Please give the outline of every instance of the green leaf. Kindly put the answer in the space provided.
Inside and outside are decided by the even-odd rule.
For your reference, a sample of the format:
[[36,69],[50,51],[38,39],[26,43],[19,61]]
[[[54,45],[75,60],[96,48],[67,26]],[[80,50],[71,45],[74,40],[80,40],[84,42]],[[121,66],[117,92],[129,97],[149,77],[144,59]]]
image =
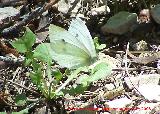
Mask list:
[[63,90],[67,84],[75,78],[77,77],[78,73],[79,73],[85,69],[87,68],[85,67],[81,67],[77,69],[72,72],[70,76],[68,76],[68,79],[57,89],[56,89],[55,93],[56,95],[60,93],[58,92],[61,92],[62,88]]
[[85,87],[89,86],[89,84],[100,79],[104,79],[105,77],[110,75],[112,70],[111,66],[108,64],[104,62],[102,62],[98,64],[92,69],[91,74],[89,77],[87,74],[82,75],[77,78],[78,82],[78,84],[81,84],[81,86]]
[[77,87],[72,87],[69,89],[64,89],[62,90],[64,94],[68,94],[69,92],[70,95],[83,94],[86,89],[87,91],[88,86],[84,86],[80,84],[80,85],[75,86]]
[[106,44],[100,44],[98,40],[98,37],[95,37],[94,40],[94,42],[96,49],[101,50],[105,48],[106,46]]
[[36,40],[36,35],[27,27],[26,26],[26,31],[24,35],[17,40],[12,42],[11,41],[11,45],[15,48],[20,52],[23,53],[27,52],[27,51],[32,49],[32,47],[34,44]]
[[59,69],[57,70],[52,71],[52,73],[55,78],[58,84],[60,82],[63,77],[63,76]]
[[112,70],[111,66],[108,64],[104,62],[102,62],[98,64],[92,69],[91,75],[89,76],[86,74],[79,76],[77,79],[78,84],[81,84],[75,88],[74,89],[73,87],[71,92],[75,89],[76,92],[77,90],[76,91],[77,87],[80,87],[79,89],[83,89],[81,87],[86,88],[90,85],[89,84],[100,79],[104,79],[105,77],[110,75]]
[[96,47],[100,45],[99,44],[98,37],[94,37],[94,41],[93,39],[94,43],[94,44]]
[[106,48],[106,44],[99,44],[101,45],[97,46],[97,49],[101,50],[105,48]]
[[33,82],[42,93],[47,99],[48,96],[48,88],[46,84],[46,82],[43,78],[42,76],[42,72],[41,69],[38,69],[38,71],[30,73],[30,77],[32,81],[32,84]]
[[50,44],[48,43],[41,43],[43,44],[39,44],[34,51],[34,55],[33,56],[38,59],[44,62],[50,63],[51,65],[52,59],[52,58],[50,54],[52,50],[51,51]]
[[103,79],[111,74],[112,68],[113,67],[109,66],[111,65],[104,62],[102,62],[98,64],[93,68],[92,73],[89,80],[87,81],[92,82],[99,80],[99,79]]
[[32,62],[33,71],[35,71],[35,72],[39,70],[40,68],[41,70],[43,66],[42,65],[42,64],[37,62],[37,60],[33,59]]
[[43,72],[41,64],[36,63],[36,61],[34,61],[32,62],[33,68],[33,72],[30,73],[30,77],[32,81],[32,83],[36,85],[38,89],[39,89],[46,98],[48,97],[48,87],[46,83],[47,83],[45,79],[43,77]]
[[64,96],[64,93],[61,91],[56,94],[53,92],[52,91],[50,97],[51,99],[56,98],[54,99]]
[[18,94],[15,99],[16,104],[20,106],[22,106],[26,104],[26,101],[27,99],[25,94]]
[[38,68],[37,71],[30,73],[30,77],[33,83],[37,85],[37,86],[41,86],[42,81],[43,77],[42,76],[42,72],[40,68]]
[[32,59],[30,58],[25,58],[24,64],[25,66],[29,66],[32,61]]
[[29,66],[33,60],[33,52],[31,51],[30,51],[26,52],[25,64],[24,62],[25,66]]

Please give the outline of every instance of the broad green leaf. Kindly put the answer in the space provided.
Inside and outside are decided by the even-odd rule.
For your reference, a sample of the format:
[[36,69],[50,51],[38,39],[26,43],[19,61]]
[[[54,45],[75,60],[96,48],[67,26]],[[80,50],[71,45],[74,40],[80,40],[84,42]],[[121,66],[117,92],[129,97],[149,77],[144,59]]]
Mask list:
[[111,66],[108,64],[104,62],[102,62],[98,64],[93,68],[90,76],[87,76],[86,74],[79,76],[77,80],[78,80],[78,84],[80,84],[84,86],[85,87],[86,87],[91,83],[100,79],[104,79],[105,77],[109,76],[112,70]]
[[57,63],[61,66],[73,69],[76,68],[84,66],[87,66],[91,64],[93,60],[92,59],[86,52],[79,48],[73,45],[62,40],[59,40],[54,43],[51,43],[52,50],[51,54],[54,60],[58,62]]
[[114,28],[116,26],[120,26],[125,23],[126,23],[126,20],[128,22],[130,20],[137,17],[137,16],[138,15],[134,14],[124,11],[122,11],[118,13],[113,16],[109,19],[107,23],[108,25],[109,26]]
[[99,79],[103,79],[111,74],[112,68],[113,67],[109,66],[111,65],[104,62],[102,62],[98,64],[93,68],[92,73],[89,80],[87,81],[92,82],[99,80]]
[[28,110],[30,109],[27,108],[25,109],[24,109],[18,112],[20,114],[28,114],[29,113]]
[[[82,94],[88,87],[90,83],[89,81],[90,77],[86,74],[79,76],[76,81],[76,83],[77,85],[67,89],[64,89],[62,90],[64,93],[65,94],[69,93],[71,95]],[[85,69],[81,69],[81,71],[86,71],[87,67],[83,68]]]
[[38,59],[44,62],[50,63],[51,65],[52,59],[52,58],[50,54],[51,50],[52,51],[50,47],[50,44],[48,43],[41,43],[43,44],[39,44],[34,51],[34,55],[33,56]]
[[27,27],[26,26],[26,31],[24,35],[22,37],[15,41],[11,42],[11,45],[15,48],[20,52],[23,53],[27,52],[27,51],[32,49],[32,47],[34,44],[36,40],[36,35]]
[[26,101],[27,99],[25,94],[18,94],[15,99],[16,104],[20,106],[22,106],[26,104]]
[[[109,76],[112,70],[111,66],[108,64],[104,62],[102,62],[98,64],[92,69],[92,72],[90,76],[89,76],[86,74],[79,76],[77,79],[78,84],[79,84],[85,88],[89,86],[89,84],[100,79],[103,79],[107,76]],[[73,91],[73,88],[72,89]]]

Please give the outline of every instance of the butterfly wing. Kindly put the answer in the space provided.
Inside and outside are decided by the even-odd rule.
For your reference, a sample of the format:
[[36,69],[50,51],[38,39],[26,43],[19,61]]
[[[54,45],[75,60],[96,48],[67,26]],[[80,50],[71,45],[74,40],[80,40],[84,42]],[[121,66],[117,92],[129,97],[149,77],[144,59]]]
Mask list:
[[[50,25],[49,30],[49,34],[50,42],[56,42],[58,40],[62,40],[63,38],[64,41],[69,43],[82,49],[82,50],[86,50],[86,48],[80,41],[75,38],[76,37],[71,34],[66,30],[62,28],[55,25]],[[88,51],[87,53],[89,53]]]
[[90,65],[92,63],[92,59],[96,57],[96,53],[93,41],[91,36],[86,26],[83,21],[79,18],[76,18],[76,19],[72,21],[68,31],[62,28],[55,25],[50,25],[49,30],[49,36],[51,44],[51,47],[53,51],[52,54],[53,59],[60,65],[63,67],[74,68],[82,66]]
[[71,35],[72,33],[72,37],[73,35],[77,41],[81,42],[81,46],[82,44],[84,48],[85,46],[85,50],[83,51],[86,51],[87,54],[89,51],[89,55],[93,58],[96,57],[96,52],[95,48],[94,43],[90,34],[89,30],[88,30],[86,25],[85,25],[84,21],[83,21],[79,18],[77,17],[76,19],[72,20],[68,31]]
[[69,68],[73,69],[83,66],[89,65],[91,64],[90,61],[91,63],[90,59],[91,59],[89,55],[84,51],[82,49],[75,46],[69,43],[64,41],[65,40],[57,40],[56,42],[52,43],[51,42],[51,46],[52,50],[51,55],[56,62],[57,60],[57,62],[60,66]]

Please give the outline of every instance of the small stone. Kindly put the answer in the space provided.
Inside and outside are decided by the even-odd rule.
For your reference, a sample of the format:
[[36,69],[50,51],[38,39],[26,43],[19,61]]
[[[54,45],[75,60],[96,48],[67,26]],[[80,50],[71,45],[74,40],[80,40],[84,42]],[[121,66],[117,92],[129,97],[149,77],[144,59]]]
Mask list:
[[4,8],[0,8],[0,13],[1,17],[0,15],[0,21],[1,21],[5,19],[13,16],[16,16],[19,12],[20,11],[12,7],[6,7]]
[[147,42],[143,40],[140,41],[133,45],[134,49],[134,50],[139,51],[144,51],[148,49]]
[[60,0],[58,3],[58,11],[63,12],[61,13],[67,14],[67,13],[69,9],[69,5],[64,1],[66,0]]
[[5,8],[0,8],[0,29],[6,26],[8,22],[9,22],[15,18],[19,15],[19,10],[12,7],[3,7]]
[[106,84],[105,87],[105,89],[110,90],[112,90],[116,87],[112,84]]
[[104,14],[107,12],[110,12],[110,8],[109,7],[104,5],[104,6],[99,7],[91,9],[91,15],[95,15]]
[[158,85],[160,77],[160,75],[158,74],[142,74],[144,75],[140,75],[136,77],[126,77],[125,80],[126,83],[130,89],[134,88],[134,87],[138,88],[137,87],[143,84],[154,84]]
[[131,100],[126,97],[118,99],[117,99],[107,102],[104,103],[105,107],[108,108],[110,109],[108,110],[112,113],[110,114],[119,114],[119,111],[122,111],[123,108],[127,108],[125,107],[133,101]]
[[139,23],[149,23],[150,21],[150,13],[149,9],[144,9],[140,11],[139,18]]
[[140,93],[142,95],[147,99],[150,100],[160,101],[160,86],[155,84],[144,84],[140,85],[137,89]]
[[106,104],[111,108],[124,108],[126,105],[131,103],[133,101],[131,100],[126,97],[118,99],[117,99],[107,102],[105,102],[105,106]]
[[106,34],[107,33],[111,33],[121,35],[127,33],[129,30],[130,32],[131,27],[137,24],[137,14],[133,13],[131,13],[124,11],[122,11],[118,13],[111,17],[104,26],[101,27],[101,29],[102,33]]

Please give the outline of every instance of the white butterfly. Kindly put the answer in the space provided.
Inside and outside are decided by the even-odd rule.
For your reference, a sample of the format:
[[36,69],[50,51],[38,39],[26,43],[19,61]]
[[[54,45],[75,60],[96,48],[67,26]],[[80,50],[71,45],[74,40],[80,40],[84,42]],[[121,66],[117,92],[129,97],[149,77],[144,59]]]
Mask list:
[[94,43],[90,34],[90,33],[85,24],[81,19],[77,17],[77,18],[72,20],[69,28],[68,31],[62,28],[55,25],[50,25],[49,30],[49,37],[50,39],[52,52],[51,53],[52,58],[57,62],[60,66],[70,68],[72,69],[77,68],[83,66],[87,66],[91,64],[95,61],[97,57],[95,48]]

